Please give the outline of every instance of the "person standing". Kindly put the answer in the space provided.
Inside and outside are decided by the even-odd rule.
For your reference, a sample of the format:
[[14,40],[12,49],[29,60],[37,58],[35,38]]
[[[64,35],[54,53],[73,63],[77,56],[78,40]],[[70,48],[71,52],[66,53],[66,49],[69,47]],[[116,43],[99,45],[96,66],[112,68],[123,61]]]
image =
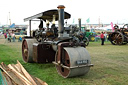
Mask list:
[[14,43],[15,41],[15,34],[13,30],[12,32],[12,37]]
[[106,32],[104,32],[104,41],[108,41],[108,37],[106,36],[108,36]]
[[102,31],[100,35],[101,41],[101,45],[104,45],[104,33]]
[[7,34],[5,32],[4,34],[5,40],[7,38]]
[[114,29],[116,32],[119,28],[120,27],[116,24],[115,23]]
[[7,37],[8,41],[11,42],[11,36],[10,32],[8,32]]

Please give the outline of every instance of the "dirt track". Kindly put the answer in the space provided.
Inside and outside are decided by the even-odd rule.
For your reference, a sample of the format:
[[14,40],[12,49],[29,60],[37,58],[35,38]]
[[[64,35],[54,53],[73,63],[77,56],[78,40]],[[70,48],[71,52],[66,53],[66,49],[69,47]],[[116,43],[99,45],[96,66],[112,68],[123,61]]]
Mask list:
[[18,40],[17,40],[14,42],[8,42],[7,39],[6,40],[2,34],[0,37],[0,44],[2,44],[10,46],[12,48],[16,48],[21,49],[21,46],[22,42],[18,42]]

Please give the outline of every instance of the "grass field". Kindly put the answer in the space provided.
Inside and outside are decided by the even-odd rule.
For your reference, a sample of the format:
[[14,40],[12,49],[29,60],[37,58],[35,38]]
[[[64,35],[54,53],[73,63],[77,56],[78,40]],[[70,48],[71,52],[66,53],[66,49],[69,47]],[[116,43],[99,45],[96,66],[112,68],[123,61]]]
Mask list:
[[110,42],[105,42],[105,45],[103,46],[100,45],[100,42],[90,42],[89,46],[86,48],[88,51],[91,57],[91,63],[94,64],[94,67],[91,67],[89,73],[83,76],[76,77],[72,78],[69,78],[65,79],[58,75],[58,74],[54,65],[52,64],[40,64],[32,63],[34,64],[28,63],[24,63],[22,59],[21,48],[21,42],[17,42],[5,43],[4,39],[1,39],[0,37],[0,62],[3,62],[8,65],[9,64],[16,64],[16,60],[19,60],[26,69],[30,74],[41,79],[46,82],[50,85],[128,85],[128,49],[128,45],[117,46],[113,45],[112,46]]

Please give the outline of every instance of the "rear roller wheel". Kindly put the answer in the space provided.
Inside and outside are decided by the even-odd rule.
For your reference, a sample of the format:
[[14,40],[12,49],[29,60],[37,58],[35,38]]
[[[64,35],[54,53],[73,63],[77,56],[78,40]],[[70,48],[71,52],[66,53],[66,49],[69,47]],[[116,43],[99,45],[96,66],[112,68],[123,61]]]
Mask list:
[[24,61],[28,63],[34,62],[33,61],[33,43],[37,41],[34,39],[24,39],[22,43],[22,56]]

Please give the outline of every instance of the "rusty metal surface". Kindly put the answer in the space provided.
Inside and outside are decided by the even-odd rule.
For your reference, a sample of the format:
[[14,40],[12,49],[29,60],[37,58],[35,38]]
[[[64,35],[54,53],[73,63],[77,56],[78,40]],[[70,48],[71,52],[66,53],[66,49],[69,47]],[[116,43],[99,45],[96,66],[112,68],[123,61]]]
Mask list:
[[44,44],[38,43],[34,43],[33,46],[33,60],[38,63],[50,63],[55,60],[55,52],[52,48],[50,44]]
[[[66,56],[61,56],[63,54],[61,52],[63,51],[57,51],[56,58],[56,62],[59,63],[63,63],[61,62],[65,63],[66,66],[70,66],[70,63],[65,62],[68,61],[69,61],[69,57],[66,53]],[[69,74],[70,70],[62,67],[60,65],[56,65],[56,68],[59,74],[63,77],[65,77]],[[65,57],[65,60],[61,60],[64,58]],[[58,50],[61,49],[60,47]],[[65,54],[64,52],[63,55]]]

